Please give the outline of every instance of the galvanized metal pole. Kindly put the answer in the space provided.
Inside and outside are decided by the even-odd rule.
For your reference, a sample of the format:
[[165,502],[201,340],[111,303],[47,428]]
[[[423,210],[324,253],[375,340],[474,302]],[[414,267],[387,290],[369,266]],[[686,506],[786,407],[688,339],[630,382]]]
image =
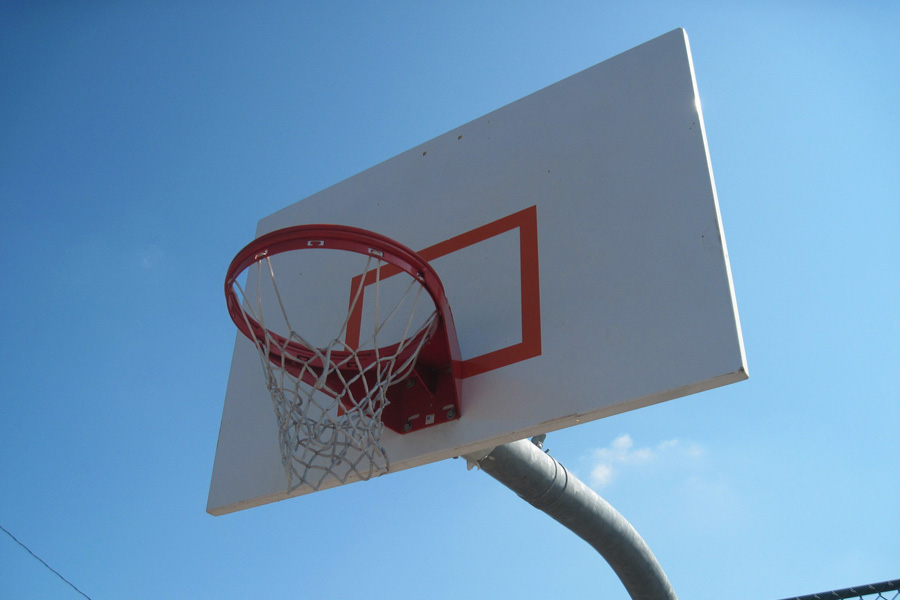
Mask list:
[[626,519],[597,494],[532,442],[521,440],[497,447],[490,451],[463,456],[470,464],[474,464],[515,492],[522,498],[564,525],[595,548],[614,570],[633,600],[677,600],[674,590],[652,552],[642,538]]

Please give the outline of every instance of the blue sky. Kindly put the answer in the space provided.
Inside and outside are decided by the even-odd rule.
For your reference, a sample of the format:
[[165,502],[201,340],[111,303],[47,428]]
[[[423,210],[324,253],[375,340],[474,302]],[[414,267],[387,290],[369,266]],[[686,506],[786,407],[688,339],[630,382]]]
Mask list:
[[[4,3],[0,8],[0,237],[4,278],[0,347],[4,392],[0,406],[0,524],[93,598],[383,598],[628,597],[612,572],[589,546],[489,478],[453,460],[216,519],[204,511],[234,334],[220,290],[227,262],[252,236],[258,219],[441,133],[679,26],[690,38],[752,378],[745,382],[551,434],[546,447],[627,517],[650,544],[681,598],[776,598],[895,578],[900,564],[898,349],[900,282],[900,48],[897,3],[570,2],[346,3],[337,8],[276,1],[257,8],[237,3]],[[5,535],[0,535],[0,597],[80,597]]]

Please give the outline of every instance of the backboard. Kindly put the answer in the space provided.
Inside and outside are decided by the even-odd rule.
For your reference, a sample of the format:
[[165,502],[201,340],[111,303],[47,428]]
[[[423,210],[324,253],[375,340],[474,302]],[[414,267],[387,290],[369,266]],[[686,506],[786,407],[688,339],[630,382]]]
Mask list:
[[[383,442],[394,472],[661,402],[746,379],[746,364],[727,254],[686,32],[679,28],[453,130],[260,220],[256,236],[299,224],[334,223],[375,231],[418,251],[441,277],[456,325],[462,370],[461,415],[458,419],[404,435],[385,430]],[[288,492],[278,447],[272,406],[255,348],[243,335],[236,336],[207,509],[214,516],[310,492],[303,487]],[[285,302],[319,302],[323,312],[340,296],[344,310],[353,279],[325,266],[338,290],[322,296],[292,290]],[[345,335],[353,337],[359,326],[351,324]]]

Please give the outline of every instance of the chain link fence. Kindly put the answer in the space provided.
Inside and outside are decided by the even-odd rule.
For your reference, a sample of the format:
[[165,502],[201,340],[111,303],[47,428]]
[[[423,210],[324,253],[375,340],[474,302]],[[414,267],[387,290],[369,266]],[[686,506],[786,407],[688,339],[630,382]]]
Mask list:
[[844,600],[848,599],[871,600],[900,600],[900,579],[896,579],[879,583],[870,584],[837,590],[787,598],[782,600]]

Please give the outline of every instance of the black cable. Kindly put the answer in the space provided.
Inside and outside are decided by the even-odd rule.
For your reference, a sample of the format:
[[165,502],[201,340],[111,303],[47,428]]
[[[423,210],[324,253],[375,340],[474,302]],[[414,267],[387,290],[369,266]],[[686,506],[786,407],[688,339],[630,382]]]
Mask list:
[[63,581],[80,594],[89,600],[91,600],[89,596],[80,590],[78,588],[45,562],[20,541],[0,524],[0,529],[16,542],[19,545],[23,548],[33,557],[43,564],[48,569],[59,577]]

